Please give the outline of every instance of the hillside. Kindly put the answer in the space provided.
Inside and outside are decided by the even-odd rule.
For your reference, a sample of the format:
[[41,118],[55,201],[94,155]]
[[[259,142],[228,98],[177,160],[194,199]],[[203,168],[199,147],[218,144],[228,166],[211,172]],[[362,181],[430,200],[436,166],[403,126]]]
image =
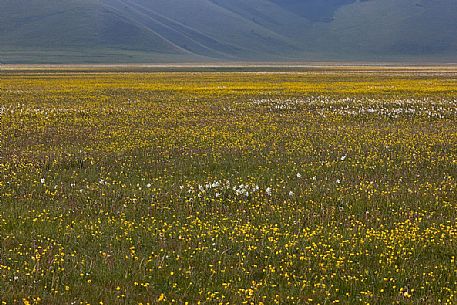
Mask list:
[[224,60],[413,60],[453,60],[457,58],[457,0],[305,0],[109,0],[4,0],[0,4],[0,62],[170,62]]

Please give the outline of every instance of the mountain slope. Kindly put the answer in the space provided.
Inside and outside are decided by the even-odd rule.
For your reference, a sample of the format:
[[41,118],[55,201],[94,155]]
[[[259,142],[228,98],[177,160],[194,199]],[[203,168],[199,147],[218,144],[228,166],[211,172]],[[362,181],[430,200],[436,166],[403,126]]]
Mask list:
[[448,59],[457,59],[457,1],[451,0],[189,0],[1,0],[0,5],[0,62],[152,62],[175,61],[240,60],[323,60]]

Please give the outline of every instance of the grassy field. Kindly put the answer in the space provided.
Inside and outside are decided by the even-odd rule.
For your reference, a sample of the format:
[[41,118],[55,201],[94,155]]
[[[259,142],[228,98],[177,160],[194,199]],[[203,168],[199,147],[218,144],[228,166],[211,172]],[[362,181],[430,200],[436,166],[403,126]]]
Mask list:
[[457,69],[371,68],[314,69],[285,73],[238,72],[101,72],[56,70],[2,71],[0,79],[0,304],[416,304],[457,304]]

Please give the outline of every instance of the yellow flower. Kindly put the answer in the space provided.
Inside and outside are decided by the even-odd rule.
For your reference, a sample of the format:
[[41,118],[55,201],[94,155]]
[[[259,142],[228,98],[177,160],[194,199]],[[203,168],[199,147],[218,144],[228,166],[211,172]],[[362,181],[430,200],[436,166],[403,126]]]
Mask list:
[[163,293],[158,297],[157,301],[160,302],[161,302],[165,299],[165,295]]

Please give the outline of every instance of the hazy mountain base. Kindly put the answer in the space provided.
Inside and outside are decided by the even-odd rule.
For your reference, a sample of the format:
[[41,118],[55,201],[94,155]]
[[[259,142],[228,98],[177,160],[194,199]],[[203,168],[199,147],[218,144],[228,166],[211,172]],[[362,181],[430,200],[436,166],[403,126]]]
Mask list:
[[107,49],[89,49],[81,50],[63,49],[59,50],[45,49],[36,50],[30,49],[0,49],[0,64],[135,64],[150,63],[154,64],[159,63],[173,64],[180,63],[193,63],[197,64],[212,63],[228,63],[232,62],[239,63],[254,63],[272,62],[276,64],[293,64],[311,62],[347,63],[351,62],[376,63],[389,63],[422,64],[437,63],[441,64],[456,63],[455,54],[448,54],[437,56],[430,55],[426,56],[420,55],[412,56],[408,55],[360,54],[355,54],[348,56],[344,54],[330,53],[306,53],[287,57],[258,55],[251,58],[230,59],[224,58],[215,58],[195,55],[169,54],[131,50]]
[[38,50],[28,49],[0,49],[0,63],[5,64],[81,64],[86,63],[90,64],[117,63],[153,63],[160,62],[164,63],[185,62],[203,62],[211,59],[202,56],[192,55],[166,54],[160,53],[130,50],[108,49],[87,49],[83,50],[67,49],[56,50],[50,49],[42,49]]

